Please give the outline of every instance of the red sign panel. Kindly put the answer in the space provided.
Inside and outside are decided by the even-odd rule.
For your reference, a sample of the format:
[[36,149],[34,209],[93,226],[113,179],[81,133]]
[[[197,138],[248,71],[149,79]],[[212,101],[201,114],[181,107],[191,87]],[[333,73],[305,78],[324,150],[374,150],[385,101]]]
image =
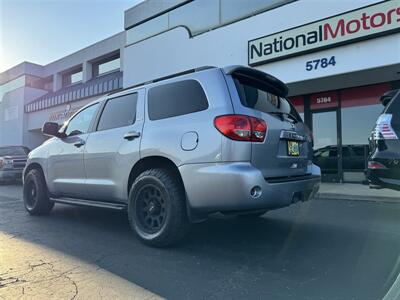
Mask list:
[[380,104],[380,97],[386,92],[391,89],[390,83],[381,83],[383,84],[378,84],[353,88],[345,89],[341,91],[341,99],[342,101],[341,106],[344,107],[363,106],[368,105],[373,105]]
[[316,94],[311,95],[310,100],[311,98],[311,108],[312,110],[319,109],[333,108],[338,106],[338,95],[336,91],[330,91],[328,92],[324,92]]
[[304,111],[304,97],[302,96],[292,96],[294,97],[289,97],[289,99],[299,113],[303,113]]

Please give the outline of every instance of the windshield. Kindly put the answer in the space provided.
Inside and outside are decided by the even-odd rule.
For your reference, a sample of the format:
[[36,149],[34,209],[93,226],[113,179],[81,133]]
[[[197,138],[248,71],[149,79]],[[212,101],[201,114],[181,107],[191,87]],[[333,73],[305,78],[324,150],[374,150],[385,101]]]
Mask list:
[[295,121],[301,121],[301,117],[300,117],[295,109],[290,102],[286,98],[280,97],[274,94],[269,90],[267,86],[262,85],[262,84],[247,77],[237,76],[237,74],[234,78],[235,83],[241,102],[243,106],[257,110],[265,113],[274,114],[288,115],[295,119]]
[[3,156],[13,156],[22,155],[26,155],[30,152],[29,151],[27,148],[23,147],[1,147],[0,150],[0,157]]

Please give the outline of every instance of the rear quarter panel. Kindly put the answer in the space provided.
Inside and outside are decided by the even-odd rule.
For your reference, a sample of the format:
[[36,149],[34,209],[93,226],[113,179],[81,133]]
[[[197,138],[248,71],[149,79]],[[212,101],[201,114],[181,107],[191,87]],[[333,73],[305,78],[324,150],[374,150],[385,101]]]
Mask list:
[[[211,69],[168,80],[148,86],[145,93],[147,93],[152,87],[181,80],[193,79],[199,82],[203,88],[208,100],[209,108],[202,111],[174,117],[158,120],[150,120],[148,113],[148,102],[146,96],[145,113],[145,121],[141,146],[141,157],[156,156],[160,156],[168,158],[177,165],[212,162],[222,162],[222,149],[221,145],[223,137],[214,126],[214,118],[219,115],[229,114],[234,113],[222,71],[218,69]],[[188,132],[197,133],[198,137],[197,147],[189,151],[182,149],[181,145],[183,136]]]

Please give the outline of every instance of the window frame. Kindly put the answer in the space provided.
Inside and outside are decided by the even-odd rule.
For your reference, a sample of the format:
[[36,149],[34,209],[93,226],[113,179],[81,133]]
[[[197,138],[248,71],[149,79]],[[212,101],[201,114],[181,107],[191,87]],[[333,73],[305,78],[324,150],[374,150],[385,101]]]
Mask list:
[[[103,101],[103,103],[100,108],[94,124],[93,132],[99,132],[121,128],[122,128],[134,125],[138,119],[137,117],[138,113],[138,107],[140,94],[138,90],[136,90],[128,93],[116,96],[110,97]],[[105,129],[99,129],[100,120],[103,114],[105,109],[108,102],[114,99],[115,99],[131,95],[132,95],[137,93],[136,109],[134,121],[130,124],[128,125]]]
[[[63,88],[73,86],[83,82],[83,67],[81,66],[75,69],[62,73],[61,80],[62,86]],[[79,73],[81,73],[81,79],[77,81],[72,82],[72,76]]]
[[[113,55],[108,56],[105,58],[92,62],[92,78],[96,78],[104,76],[113,73],[117,72],[121,72],[122,61],[119,51],[118,53],[114,53]],[[112,69],[106,72],[100,73],[100,66],[107,63],[114,61],[119,59],[119,67],[114,69]]]
[[[97,120],[99,112],[99,110],[101,107],[100,102],[96,102],[84,107],[75,113],[62,127],[59,132],[65,135],[64,139],[65,138],[73,137],[91,133],[94,130],[92,130],[94,122]],[[82,133],[74,135],[67,135],[66,132],[70,124],[70,122],[82,112],[96,105],[98,106],[89,125],[88,129],[86,133]]]

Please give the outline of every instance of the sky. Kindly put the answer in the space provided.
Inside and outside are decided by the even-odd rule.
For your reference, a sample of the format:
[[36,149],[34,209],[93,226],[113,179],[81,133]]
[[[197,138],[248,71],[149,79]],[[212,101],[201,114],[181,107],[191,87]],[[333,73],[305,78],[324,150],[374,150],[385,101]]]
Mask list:
[[0,0],[0,73],[22,62],[27,61],[43,65],[56,60],[117,33],[123,31],[124,11],[129,8],[141,2],[143,0]]

